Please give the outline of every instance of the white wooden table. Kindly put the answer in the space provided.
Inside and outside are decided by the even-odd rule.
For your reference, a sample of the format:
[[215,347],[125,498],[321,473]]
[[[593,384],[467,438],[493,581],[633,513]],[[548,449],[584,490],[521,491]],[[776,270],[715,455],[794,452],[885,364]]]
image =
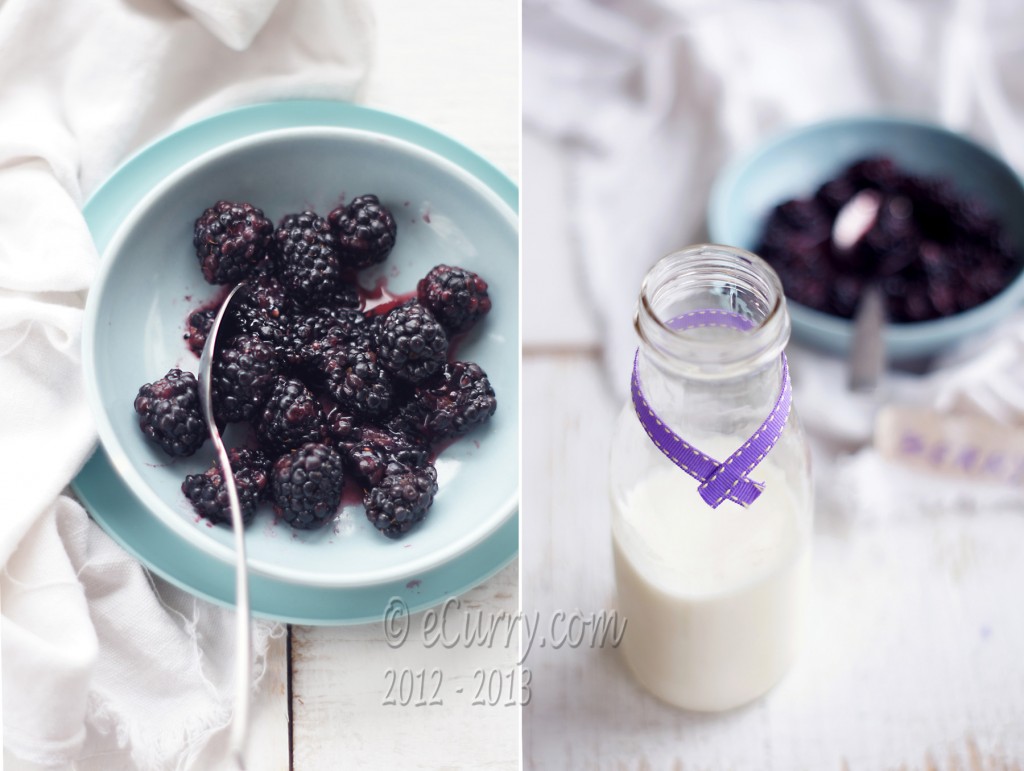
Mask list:
[[[752,705],[721,715],[688,714],[661,704],[635,684],[612,647],[534,647],[527,654],[532,700],[524,709],[524,765],[531,769],[684,769],[688,771],[990,771],[1024,768],[1024,509],[968,511],[951,508],[924,519],[867,523],[834,509],[816,511],[812,599],[801,659],[780,686]],[[593,613],[615,607],[605,473],[613,420],[623,406],[606,382],[593,315],[579,289],[582,261],[565,226],[564,160],[557,147],[526,132],[523,151],[524,259],[523,610],[540,618],[542,630],[559,611]]]

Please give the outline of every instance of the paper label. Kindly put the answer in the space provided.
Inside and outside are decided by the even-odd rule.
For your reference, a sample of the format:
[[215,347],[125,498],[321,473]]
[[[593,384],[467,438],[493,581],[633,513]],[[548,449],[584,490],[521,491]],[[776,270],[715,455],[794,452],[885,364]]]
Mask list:
[[884,458],[927,472],[991,482],[1024,485],[1024,428],[998,423],[986,417],[942,412],[927,408],[888,406],[879,411],[876,421],[875,447]]

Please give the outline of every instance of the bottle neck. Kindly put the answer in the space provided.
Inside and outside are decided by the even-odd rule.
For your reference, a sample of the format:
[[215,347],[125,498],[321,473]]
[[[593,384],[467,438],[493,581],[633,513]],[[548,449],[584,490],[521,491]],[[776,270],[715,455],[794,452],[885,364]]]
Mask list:
[[681,435],[748,436],[770,412],[782,388],[781,354],[790,334],[789,319],[778,278],[768,265],[751,253],[729,247],[700,245],[669,255],[652,268],[644,282],[634,322],[640,339],[639,373],[644,392],[658,416]]
[[725,378],[714,379],[686,377],[667,372],[659,366],[658,359],[646,354],[642,349],[638,363],[640,381],[645,397],[659,418],[688,441],[699,441],[699,435],[718,436],[733,436],[744,440],[752,434],[771,411],[782,389],[782,370],[781,355],[751,371]]

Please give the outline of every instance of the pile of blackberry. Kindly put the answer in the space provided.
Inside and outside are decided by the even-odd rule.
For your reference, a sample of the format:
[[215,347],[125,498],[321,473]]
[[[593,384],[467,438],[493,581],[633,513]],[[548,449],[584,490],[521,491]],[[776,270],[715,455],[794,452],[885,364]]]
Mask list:
[[[776,207],[768,218],[757,250],[778,272],[787,296],[798,303],[835,316],[852,318],[864,287],[877,283],[885,295],[889,319],[895,323],[916,322],[944,317],[975,307],[1004,289],[1021,269],[1022,260],[999,222],[979,200],[959,193],[947,179],[917,176],[901,169],[888,157],[874,157],[858,161],[821,186],[811,198],[790,200]],[[878,213],[872,226],[849,252],[838,249],[832,244],[832,227],[841,208],[862,190],[875,190],[882,196]]]
[[[456,438],[486,422],[496,410],[495,394],[485,372],[474,362],[454,361],[449,354],[452,337],[468,332],[491,308],[487,284],[479,275],[457,266],[437,265],[419,282],[414,297],[365,311],[356,272],[387,260],[398,233],[393,215],[374,195],[362,195],[322,217],[311,211],[286,214],[275,230],[263,211],[246,202],[218,201],[195,221],[194,243],[202,274],[210,284],[247,284],[220,329],[212,376],[214,415],[222,431],[229,422],[249,424],[247,445],[229,450],[246,525],[252,520],[260,503],[269,502],[277,516],[295,528],[310,529],[329,521],[340,507],[344,486],[350,481],[361,486],[367,518],[384,536],[397,539],[426,517],[439,487],[432,459],[440,443]],[[194,375],[173,368],[165,377],[141,388],[134,404],[142,431],[173,457],[194,455],[207,438]],[[204,473],[187,475],[181,488],[197,513],[215,524],[231,524],[227,492],[218,462]],[[201,353],[216,310],[198,307],[189,313],[184,337],[193,353]]]

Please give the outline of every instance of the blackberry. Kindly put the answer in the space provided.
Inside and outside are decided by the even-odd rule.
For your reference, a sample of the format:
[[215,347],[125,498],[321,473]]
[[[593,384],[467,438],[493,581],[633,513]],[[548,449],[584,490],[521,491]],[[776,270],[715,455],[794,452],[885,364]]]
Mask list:
[[842,177],[860,188],[870,187],[884,192],[891,191],[904,182],[904,176],[889,157],[871,157],[859,161],[851,165],[843,172]]
[[[263,275],[250,282],[241,292],[241,296],[231,309],[239,324],[253,326],[266,322],[283,323],[289,316],[292,304],[285,287],[276,277]],[[247,329],[243,325],[243,331],[258,331],[254,328]]]
[[380,484],[385,477],[423,468],[429,465],[429,452],[427,447],[420,442],[404,434],[386,430],[367,425],[362,427],[359,432],[360,436],[347,450],[345,455],[350,472],[364,485],[372,487]]
[[155,442],[169,455],[176,457],[192,456],[207,439],[207,428],[201,413],[197,382],[193,374],[175,368],[170,370],[164,377],[140,388],[133,407],[139,416],[139,425],[144,434]]
[[858,190],[854,182],[844,177],[827,181],[820,186],[814,197],[821,203],[833,214],[837,213],[848,201],[852,199]]
[[279,276],[289,292],[300,302],[311,302],[331,295],[339,281],[340,265],[328,222],[309,210],[298,214],[286,215],[273,236],[279,264]]
[[[266,497],[269,492],[270,459],[261,451],[231,448],[229,452],[229,459],[234,477],[244,524],[248,525],[252,519],[258,503]],[[182,491],[191,503],[196,513],[214,523],[232,524],[228,492],[219,462],[215,462],[204,474],[187,475],[182,485]]]
[[273,467],[271,477],[271,493],[275,513],[296,529],[310,529],[321,525],[325,520],[336,512],[340,504],[344,480],[342,458],[332,447],[318,443],[307,443],[278,459]]
[[302,368],[313,365],[313,356],[308,347],[313,341],[319,322],[319,317],[315,314],[296,314],[285,327],[282,335],[275,350],[279,360],[286,367],[291,369]]
[[322,314],[339,309],[359,309],[361,305],[361,299],[358,286],[344,279],[339,279],[337,283],[332,286],[323,293],[310,300],[298,303],[298,307],[301,312]]
[[488,285],[478,274],[462,268],[439,265],[434,268],[419,282],[417,290],[419,302],[431,311],[449,334],[466,331],[491,310],[491,301],[488,295]]
[[251,282],[240,294],[240,298],[232,303],[229,316],[226,320],[226,327],[236,334],[241,333],[253,334],[273,347],[276,355],[280,361],[279,350],[284,343],[291,306],[286,290],[279,280],[271,276],[264,275]]
[[323,351],[345,344],[352,344],[371,347],[375,342],[372,319],[358,310],[346,308],[320,309],[313,327],[313,342],[319,345]]
[[324,441],[326,430],[322,408],[314,395],[301,381],[280,376],[276,379],[256,425],[257,437],[263,447],[274,454],[297,448],[307,443]]
[[364,503],[368,520],[382,533],[389,538],[398,538],[424,519],[438,490],[436,471],[432,465],[416,470],[384,477],[380,484],[367,491],[364,496]]
[[447,358],[448,340],[443,328],[426,308],[414,300],[393,309],[383,318],[378,334],[379,361],[393,374],[409,382],[417,383],[439,372]]
[[400,417],[409,428],[430,441],[462,435],[485,422],[494,414],[497,404],[494,391],[486,374],[480,366],[471,362],[455,362],[445,365],[439,376],[416,387],[412,398],[401,408]]
[[346,453],[361,437],[362,430],[358,425],[357,419],[348,412],[337,405],[333,405],[326,409],[325,424],[327,437],[341,452]]
[[217,309],[212,308],[208,309],[198,309],[192,312],[187,320],[188,331],[184,336],[190,349],[198,356],[202,353],[207,337],[217,313]]
[[830,236],[832,224],[828,210],[815,199],[806,200],[794,199],[778,205],[772,214],[786,227],[801,231],[816,238],[823,238]]
[[246,277],[264,257],[274,226],[264,215],[262,211],[248,203],[236,203],[222,200],[204,211],[195,223],[193,241],[204,277],[210,284],[229,284],[236,283]]
[[362,418],[373,419],[387,415],[391,411],[394,395],[394,389],[391,375],[379,365],[376,351],[358,344],[342,345],[325,353],[321,370],[329,393],[340,405]]
[[386,259],[394,245],[397,231],[397,225],[390,211],[380,203],[376,195],[364,195],[356,198],[347,206],[341,206],[330,212],[328,219],[335,237],[340,258],[347,267],[357,270],[382,262]]
[[271,345],[252,334],[235,336],[224,348],[218,347],[213,364],[211,380],[214,408],[218,421],[235,422],[251,419],[260,405],[264,402],[268,391],[278,372],[278,364]]
[[291,366],[303,367],[316,370],[324,364],[324,355],[345,345],[356,344],[369,347],[372,343],[370,320],[359,310],[344,308],[322,309],[316,313],[300,315],[294,319],[288,330],[283,354]]
[[852,318],[856,310],[863,287],[862,281],[857,277],[846,275],[838,275],[830,287],[828,301],[833,309],[835,314],[845,318]]

